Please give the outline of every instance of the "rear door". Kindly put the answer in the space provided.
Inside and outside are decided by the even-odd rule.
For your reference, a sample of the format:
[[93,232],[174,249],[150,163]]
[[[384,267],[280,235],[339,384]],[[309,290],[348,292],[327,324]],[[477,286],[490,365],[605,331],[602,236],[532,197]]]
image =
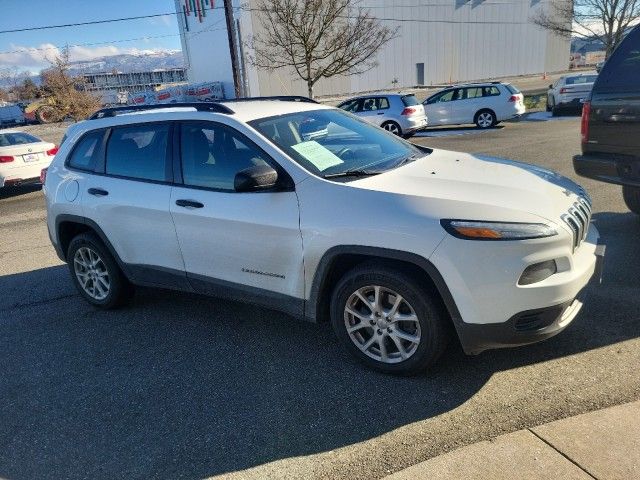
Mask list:
[[[236,130],[220,123],[205,121],[185,121],[180,124],[180,173],[183,185],[174,185],[171,197],[171,211],[175,224],[188,277],[194,288],[204,293],[226,294],[243,292],[241,298],[284,301],[284,306],[294,314],[301,314],[304,294],[304,275],[298,201],[293,187],[286,191],[236,192],[234,186],[235,173],[250,167],[267,163],[279,169],[270,157],[254,143]],[[280,171],[282,179],[287,173]]]
[[[589,135],[589,141],[584,147],[586,152],[605,152],[640,157],[640,28],[636,27],[625,39],[608,60],[593,87]],[[640,178],[640,167],[635,174]]]
[[103,151],[96,167],[97,173],[88,176],[83,204],[86,217],[96,222],[136,280],[160,286],[182,287],[187,284],[175,230],[169,209],[172,179],[172,145],[170,141],[173,125],[169,122],[145,123],[112,128],[103,142]]
[[459,99],[452,103],[453,111],[453,120],[455,123],[462,124],[473,123],[475,114],[479,110],[483,107],[482,87],[466,87],[459,90]]

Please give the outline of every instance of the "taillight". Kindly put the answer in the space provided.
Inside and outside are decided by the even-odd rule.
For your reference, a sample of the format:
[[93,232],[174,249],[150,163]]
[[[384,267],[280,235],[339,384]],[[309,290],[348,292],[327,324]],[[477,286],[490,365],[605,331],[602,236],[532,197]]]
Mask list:
[[509,99],[508,101],[511,102],[517,102],[519,100],[519,96],[517,95],[512,95]]
[[589,123],[591,110],[591,106],[590,101],[586,101],[583,105],[582,111],[581,126],[581,135],[582,143],[587,143],[589,139]]
[[40,175],[40,183],[44,185],[44,184],[46,180],[47,172],[47,168],[45,168],[41,170]]
[[416,112],[417,111],[415,108],[407,107],[401,112],[401,115],[410,115]]
[[14,157],[12,156],[0,156],[0,163],[9,163],[14,161]]
[[59,150],[59,147],[57,146],[53,146],[55,147],[51,149],[46,151],[46,154],[49,156],[55,156]]
[[561,88],[559,92],[560,94],[564,94],[568,92],[569,90],[569,89],[562,87],[564,88]]

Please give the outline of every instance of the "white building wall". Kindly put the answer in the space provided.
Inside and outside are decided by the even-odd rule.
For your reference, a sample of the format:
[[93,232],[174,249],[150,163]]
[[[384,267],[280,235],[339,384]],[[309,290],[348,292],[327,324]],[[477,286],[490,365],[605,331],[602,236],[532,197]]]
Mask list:
[[[416,63],[425,63],[425,85],[434,85],[465,81],[566,70],[569,62],[569,41],[536,27],[530,20],[540,8],[548,8],[547,0],[362,0],[362,6],[367,8],[387,26],[398,29],[398,36],[377,54],[378,66],[370,71],[357,76],[346,76],[320,81],[315,88],[315,95],[348,93],[415,86],[417,82]],[[210,19],[222,29],[183,36],[183,48],[188,51],[189,73],[190,81],[219,80],[225,81],[225,91],[232,92],[226,85],[231,79],[223,10],[218,10]],[[306,85],[294,72],[283,69],[273,72],[265,72],[246,65],[251,95],[298,94],[307,95]],[[238,9],[242,33],[245,41],[260,30],[259,12],[252,9],[255,0],[248,0],[249,9]],[[201,47],[203,43],[220,46],[214,49]],[[176,0],[177,6],[185,0]],[[248,57],[252,53],[245,48]]]

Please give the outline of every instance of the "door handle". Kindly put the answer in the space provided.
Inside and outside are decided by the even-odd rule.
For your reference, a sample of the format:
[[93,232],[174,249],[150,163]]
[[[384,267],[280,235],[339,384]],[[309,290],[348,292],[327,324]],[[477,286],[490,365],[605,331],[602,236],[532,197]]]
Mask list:
[[100,197],[102,196],[106,196],[110,193],[109,192],[103,189],[99,188],[89,188],[88,191],[89,194]]
[[384,112],[380,112],[378,113],[376,114],[378,115],[384,115]]
[[188,208],[203,208],[204,204],[196,201],[183,199],[180,199],[175,202],[177,206]]

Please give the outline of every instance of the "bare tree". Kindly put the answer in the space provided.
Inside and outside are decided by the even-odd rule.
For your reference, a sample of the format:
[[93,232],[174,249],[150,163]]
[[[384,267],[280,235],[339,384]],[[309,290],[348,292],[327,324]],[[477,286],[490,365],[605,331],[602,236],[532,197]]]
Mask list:
[[628,30],[640,20],[640,0],[553,0],[549,5],[549,11],[542,11],[532,18],[533,22],[542,27],[565,37],[578,36],[586,38],[597,38],[603,42],[607,58],[619,44]]
[[292,68],[300,78],[307,82],[308,94],[312,99],[314,85],[321,79],[341,75],[361,74],[376,66],[375,53],[397,35],[397,29],[392,29],[382,25],[369,11],[359,6],[359,0],[257,0],[254,8],[258,10],[262,29],[248,41],[254,53],[250,58],[251,63],[257,67],[271,71],[280,68]]
[[61,54],[51,61],[51,67],[41,72],[43,98],[46,100],[38,110],[42,110],[41,115],[47,121],[61,121],[66,117],[70,117],[77,121],[85,118],[100,107],[100,100],[89,92],[84,89],[84,78],[80,76],[72,76],[69,72],[69,54],[68,49],[64,49]]

